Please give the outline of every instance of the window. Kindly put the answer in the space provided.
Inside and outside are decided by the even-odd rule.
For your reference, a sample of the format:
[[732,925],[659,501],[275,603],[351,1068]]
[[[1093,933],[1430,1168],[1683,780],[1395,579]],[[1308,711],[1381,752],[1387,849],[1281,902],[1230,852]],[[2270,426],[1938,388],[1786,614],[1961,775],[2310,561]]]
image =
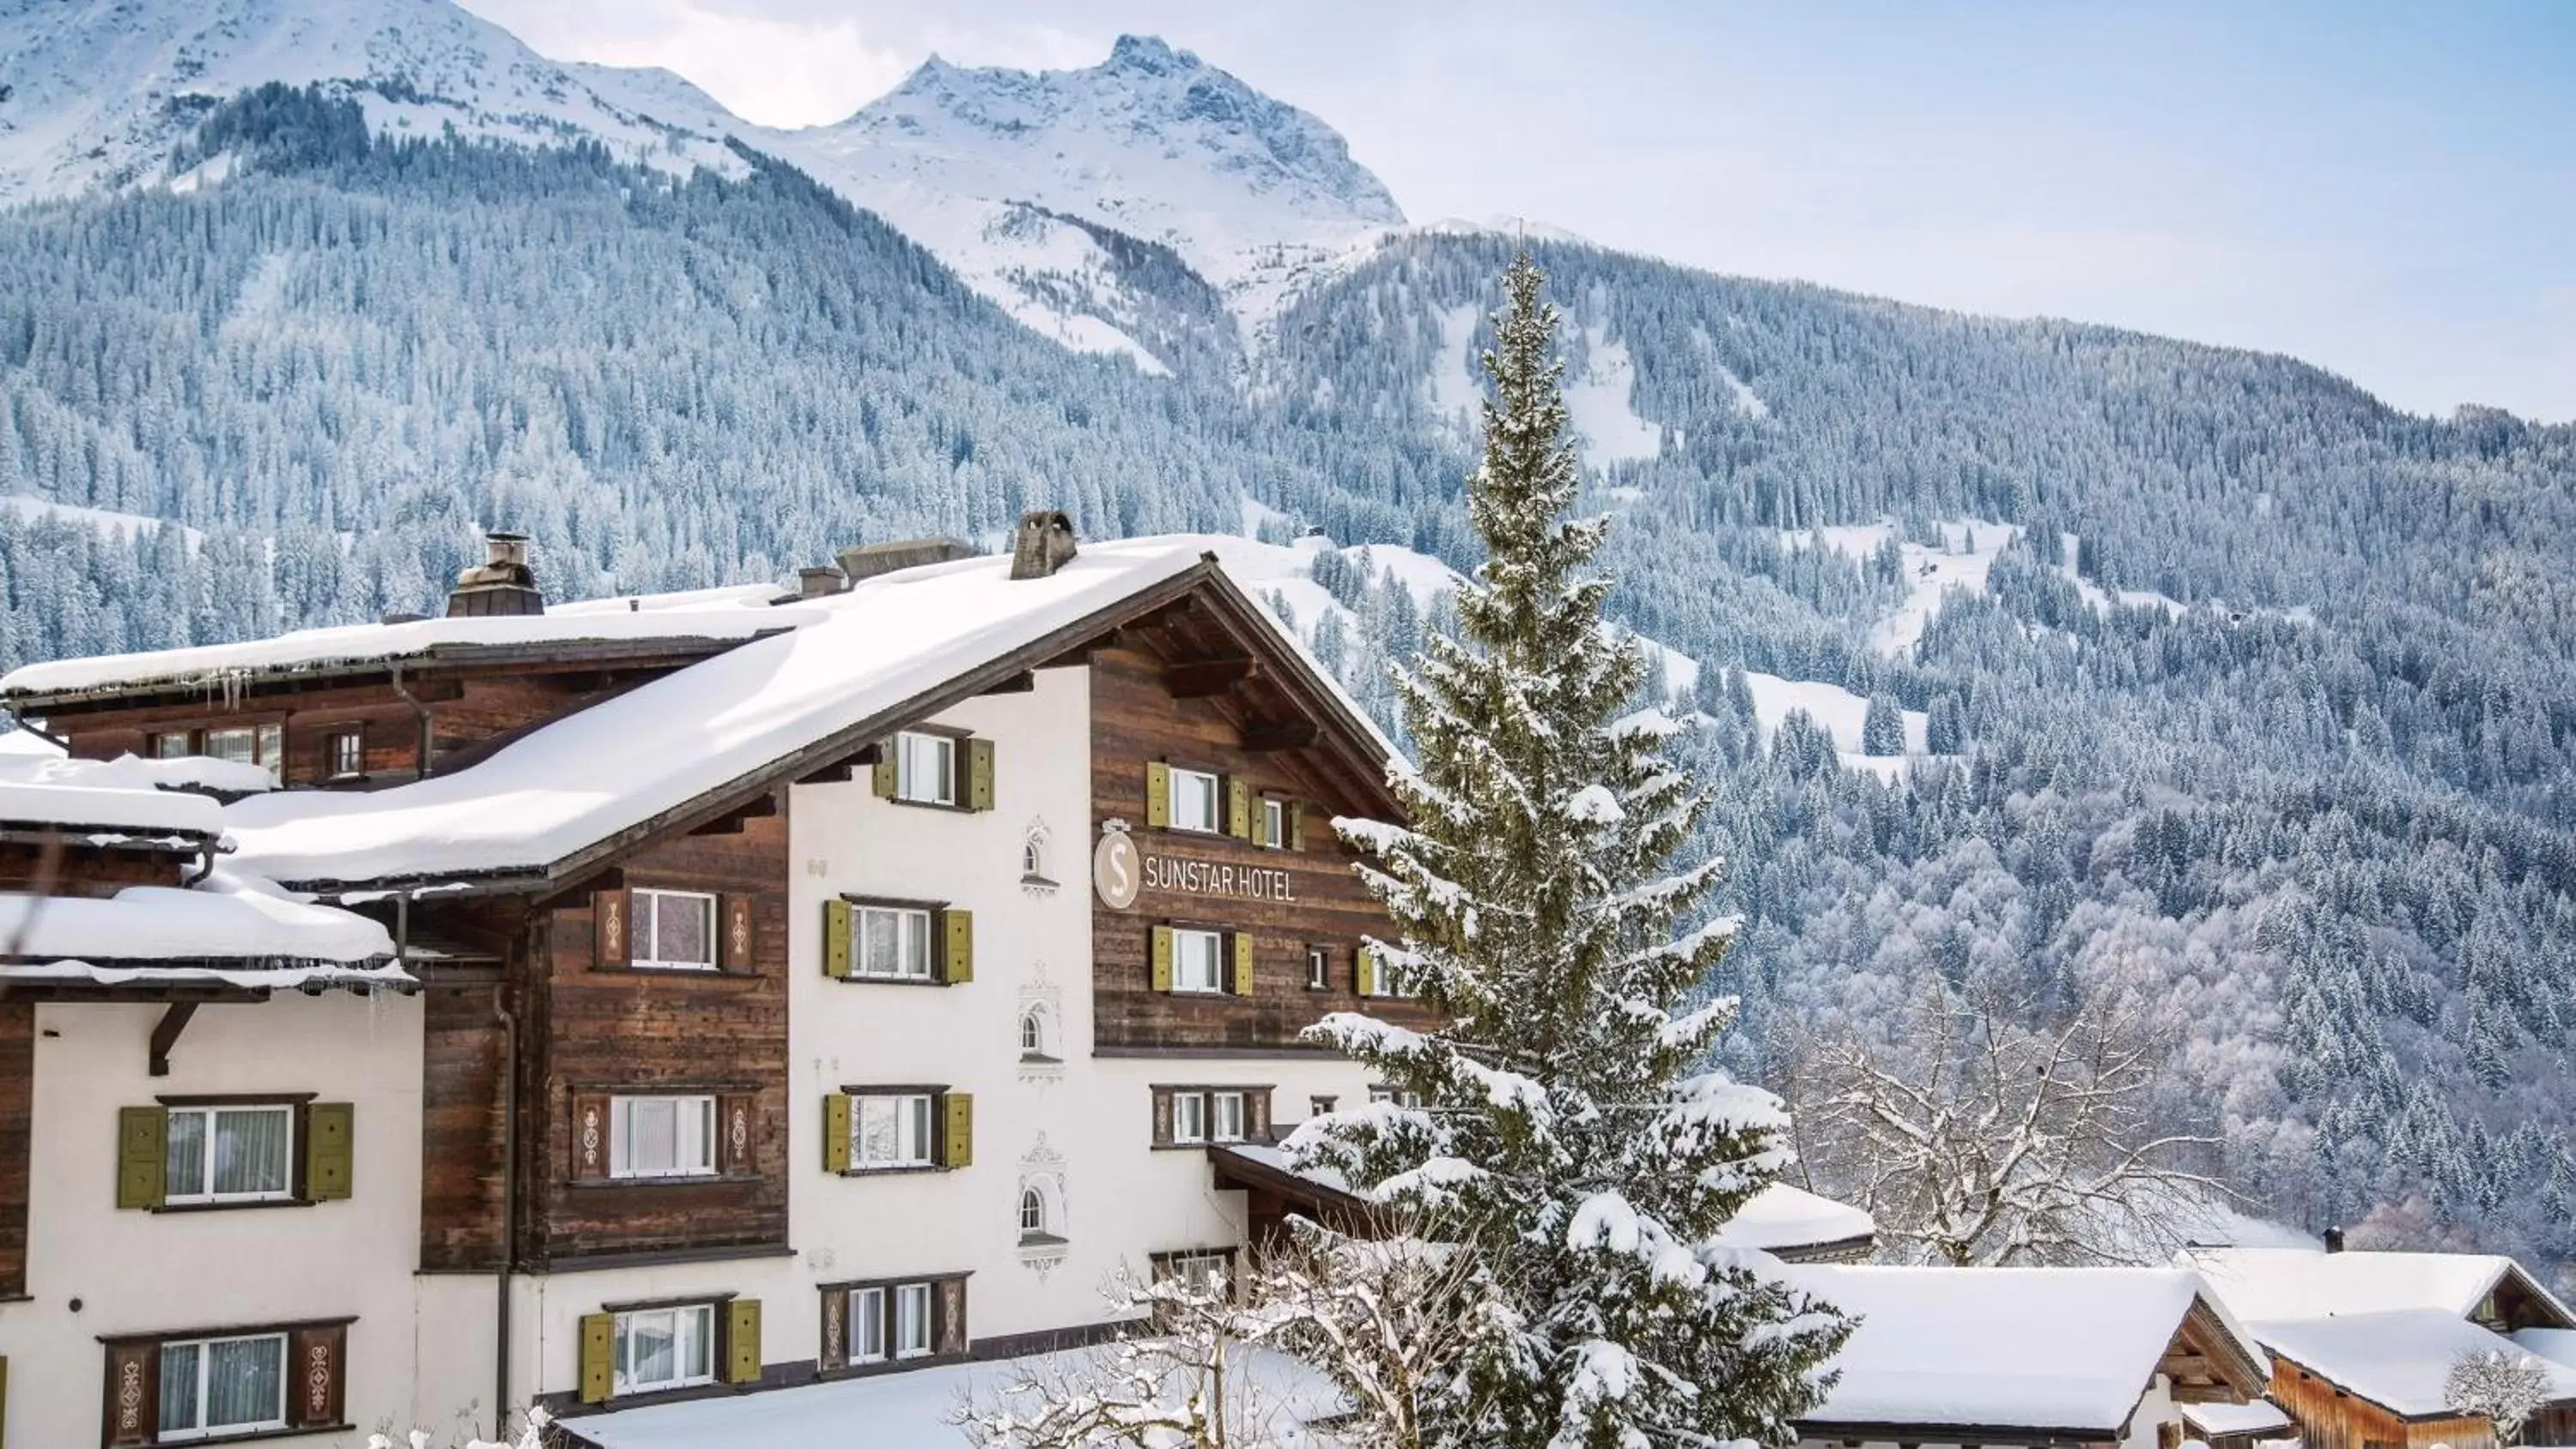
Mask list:
[[931,1323],[931,1287],[926,1282],[898,1285],[894,1291],[894,1351],[897,1358],[921,1357],[930,1353],[932,1344]]
[[1263,815],[1259,841],[1266,849],[1285,850],[1289,843],[1289,808],[1286,801],[1266,798],[1260,802]]
[[1194,1281],[1211,1284],[1222,1283],[1230,1276],[1233,1254],[1228,1249],[1201,1249],[1153,1255],[1151,1261],[1154,1281]]
[[610,1175],[615,1178],[643,1178],[714,1175],[714,1130],[715,1098],[706,1096],[620,1097],[611,1101]]
[[1241,1142],[1245,1135],[1245,1096],[1241,1091],[1211,1093],[1209,1099],[1212,1121],[1212,1138],[1218,1142]]
[[915,803],[950,805],[957,804],[956,773],[957,741],[951,736],[906,732],[896,736],[897,766],[896,798]]
[[1020,1232],[1024,1241],[1045,1235],[1049,1229],[1044,1195],[1037,1187],[1024,1188],[1020,1198],[1019,1213]]
[[1322,945],[1309,945],[1306,949],[1307,989],[1317,991],[1329,989],[1329,980],[1331,953],[1330,948]]
[[1369,1098],[1372,1103],[1388,1103],[1414,1110],[1423,1110],[1427,1100],[1419,1093],[1400,1090],[1390,1085],[1378,1084],[1369,1087]]
[[931,913],[925,909],[864,906],[855,908],[858,942],[854,974],[865,977],[927,981],[932,978]]
[[1309,1116],[1321,1116],[1333,1113],[1336,1109],[1337,1097],[1332,1095],[1314,1095],[1309,1098]]
[[1184,1093],[1172,1098],[1172,1140],[1177,1143],[1202,1143],[1208,1139],[1208,1097],[1202,1093]]
[[1220,992],[1223,988],[1224,937],[1220,931],[1177,928],[1172,931],[1173,990],[1183,992]]
[[1155,1086],[1153,1090],[1153,1146],[1161,1148],[1269,1140],[1271,1132],[1271,1089],[1267,1087],[1221,1086]]
[[1019,1035],[1022,1060],[1026,1062],[1048,1062],[1056,1059],[1048,1050],[1045,1008],[1033,1005],[1021,1017]]
[[849,1311],[851,1320],[850,1359],[858,1363],[883,1362],[889,1357],[887,1312],[889,1291],[881,1286],[851,1290]]
[[156,734],[152,741],[152,753],[158,758],[171,759],[188,757],[193,753],[191,735],[185,731]]
[[715,1307],[710,1304],[618,1312],[614,1321],[613,1393],[620,1396],[712,1383],[715,1378]]
[[631,892],[629,964],[640,968],[706,970],[716,969],[715,932],[716,898],[709,894],[638,889]]
[[251,1336],[167,1342],[160,1345],[158,1442],[169,1442],[286,1428],[285,1334],[260,1334]]
[[1033,831],[1023,842],[1023,882],[1035,884],[1051,884],[1051,878],[1047,875],[1046,840],[1043,831]]
[[1386,953],[1363,946],[1361,950],[1363,963],[1360,975],[1363,986],[1362,994],[1372,997],[1394,999],[1415,999],[1420,995],[1419,984],[1410,971],[1390,958]]
[[878,1170],[932,1165],[932,1095],[926,1094],[858,1096],[853,1103],[851,1166],[857,1170]]
[[265,766],[272,782],[279,778],[284,730],[279,723],[210,729],[203,732],[203,755],[224,761]]
[[217,1203],[281,1200],[289,1197],[294,1108],[284,1104],[234,1107],[171,1108],[168,1113],[165,1146],[165,1203]]
[[1215,834],[1222,832],[1221,777],[1211,773],[1174,767],[1168,770],[1169,820],[1171,829]]
[[365,774],[364,734],[361,728],[353,726],[330,731],[325,737],[325,760],[326,776],[334,779],[355,777]]

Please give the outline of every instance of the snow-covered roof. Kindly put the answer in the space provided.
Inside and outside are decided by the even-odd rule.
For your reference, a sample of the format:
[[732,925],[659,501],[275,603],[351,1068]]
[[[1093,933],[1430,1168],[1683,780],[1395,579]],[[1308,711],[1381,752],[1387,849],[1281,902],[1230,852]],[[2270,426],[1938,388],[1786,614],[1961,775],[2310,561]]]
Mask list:
[[[2343,1389],[2404,1417],[2449,1417],[2444,1385],[2454,1363],[2466,1353],[2513,1349],[2514,1343],[2442,1308],[2425,1307],[2251,1323],[2252,1332],[2273,1352]],[[2552,1400],[2576,1400],[2576,1368],[2538,1358],[2552,1378]]]
[[[1129,610],[1146,594],[1185,592],[1205,561],[1189,541],[1151,538],[1089,545],[1051,577],[1011,581],[1007,557],[982,557],[888,573],[792,610],[812,616],[796,629],[749,642],[546,725],[465,769],[371,793],[284,792],[239,801],[226,810],[239,867],[298,886],[373,886],[467,876],[536,873],[627,830],[646,826],[826,742],[891,727],[977,673]],[[1320,675],[1314,681],[1357,719],[1360,713]]]
[[[950,1419],[962,1402],[993,1404],[1015,1375],[1079,1374],[1104,1349],[1067,1350],[1030,1359],[959,1364],[771,1391],[639,1408],[562,1420],[555,1426],[572,1440],[605,1449],[909,1449],[957,1449],[967,1441]],[[1250,1382],[1247,1401],[1281,1444],[1300,1443],[1298,1424],[1335,1413],[1341,1402],[1329,1383],[1303,1363],[1273,1349],[1253,1347],[1231,1363],[1234,1383]]]
[[301,630],[266,639],[28,664],[0,677],[0,703],[29,707],[147,685],[215,690],[258,675],[320,672],[542,645],[733,642],[808,621],[803,604],[770,605],[780,590],[762,585],[554,605],[538,615],[434,618],[398,623],[372,623]]
[[218,869],[200,887],[131,886],[108,898],[0,893],[0,949],[18,964],[0,968],[11,979],[80,979],[99,969],[132,971],[141,963],[239,962],[264,982],[278,984],[260,968],[282,964],[352,967],[380,964],[393,956],[393,943],[381,924],[349,912],[290,899],[265,882]]
[[1759,1249],[1789,1256],[1875,1239],[1875,1221],[1867,1211],[1814,1194],[1786,1183],[1775,1182],[1761,1189],[1719,1232],[1719,1241],[1729,1246]]
[[2532,1354],[2560,1365],[2576,1368],[2576,1329],[2527,1328],[2516,1331],[2510,1335],[2513,1342]]
[[224,825],[222,807],[209,796],[156,790],[53,784],[30,784],[0,779],[0,827],[43,827],[74,836],[186,838],[178,843],[198,843],[220,837]]
[[2325,1251],[2321,1249],[2220,1247],[2187,1249],[2182,1258],[2205,1274],[2212,1288],[2241,1319],[2282,1320],[2411,1308],[2439,1309],[2459,1318],[2467,1317],[2509,1277],[2567,1326],[2576,1327],[2576,1316],[2508,1256],[2419,1252]]
[[[243,794],[273,789],[276,784],[264,766],[203,756],[147,759],[128,754],[109,760],[71,759],[50,745],[0,751],[0,781],[34,785],[55,785],[126,791],[195,790]],[[4,737],[9,740],[36,739],[29,731],[21,730]]]
[[2198,1274],[2181,1268],[1969,1268],[1799,1264],[1784,1271],[1795,1286],[1861,1320],[1832,1366],[1842,1375],[1827,1397],[1800,1422],[1811,1435],[1842,1427],[2055,1431],[2097,1440],[2115,1440],[2198,1304],[2222,1351],[2232,1345],[2249,1389],[2258,1389],[2266,1366],[2258,1347],[2209,1300]]
[[2185,1424],[2203,1438],[2233,1437],[2251,1435],[2275,1435],[2292,1429],[2295,1423],[2288,1414],[2269,1400],[2259,1399],[2243,1404],[2185,1402],[2176,1406]]

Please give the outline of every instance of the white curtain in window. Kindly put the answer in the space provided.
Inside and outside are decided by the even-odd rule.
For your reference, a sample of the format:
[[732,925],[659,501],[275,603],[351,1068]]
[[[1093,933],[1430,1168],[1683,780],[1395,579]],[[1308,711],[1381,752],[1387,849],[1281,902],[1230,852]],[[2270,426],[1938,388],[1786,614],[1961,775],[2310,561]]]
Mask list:
[[280,1194],[288,1190],[290,1111],[280,1108],[218,1110],[214,1115],[212,1191],[218,1195]]
[[274,1423],[283,1419],[284,1338],[272,1336],[214,1341],[206,1345],[206,1428]]

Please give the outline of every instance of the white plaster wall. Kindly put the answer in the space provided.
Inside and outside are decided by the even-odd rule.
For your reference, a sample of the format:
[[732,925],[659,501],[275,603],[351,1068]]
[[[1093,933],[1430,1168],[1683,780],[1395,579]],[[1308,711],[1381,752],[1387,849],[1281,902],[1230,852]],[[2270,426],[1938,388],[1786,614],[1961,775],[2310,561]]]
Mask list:
[[[416,998],[333,994],[201,1007],[176,1044],[168,1077],[147,1075],[147,1042],[163,1008],[145,1004],[43,1004],[36,1015],[28,1302],[0,1305],[0,1353],[9,1359],[8,1443],[64,1447],[96,1443],[102,1431],[103,1335],[249,1325],[354,1315],[347,1343],[347,1412],[358,1433],[281,1438],[280,1444],[364,1443],[366,1430],[411,1419],[420,1188],[421,1015]],[[174,1094],[303,1093],[354,1104],[354,1197],[313,1206],[163,1213],[115,1208],[117,1110]]]

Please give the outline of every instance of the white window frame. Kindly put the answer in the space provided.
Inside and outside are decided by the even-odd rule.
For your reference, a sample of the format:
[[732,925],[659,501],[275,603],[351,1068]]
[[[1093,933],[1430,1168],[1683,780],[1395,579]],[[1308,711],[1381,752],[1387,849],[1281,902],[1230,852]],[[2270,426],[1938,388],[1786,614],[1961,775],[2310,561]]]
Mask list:
[[1284,851],[1288,846],[1287,836],[1289,817],[1288,802],[1270,797],[1262,797],[1258,804],[1263,812],[1263,848]]
[[[705,892],[641,888],[630,891],[630,933],[639,927],[646,930],[653,953],[633,952],[628,965],[640,969],[714,972],[719,967],[718,934],[721,925],[718,896]],[[660,912],[664,901],[684,901],[700,903],[705,913],[704,939],[707,953],[705,961],[675,961],[661,958]]]
[[1230,1282],[1233,1272],[1233,1253],[1225,1249],[1196,1249],[1160,1255],[1154,1262],[1157,1281],[1185,1280],[1184,1274],[1222,1275]]
[[1020,1020],[1019,1037],[1022,1060],[1050,1060],[1054,1056],[1048,1049],[1050,1044],[1047,1031],[1047,1012],[1043,1006],[1034,1005],[1023,1011]]
[[1219,1143],[1238,1143],[1245,1140],[1248,1117],[1248,1094],[1239,1090],[1218,1090],[1208,1093],[1208,1128],[1210,1140]]
[[1198,1145],[1208,1141],[1210,1111],[1206,1092],[1175,1092],[1171,1099],[1172,1112],[1171,1139],[1174,1144]]
[[[1224,994],[1227,962],[1226,933],[1218,930],[1189,927],[1172,927],[1171,932],[1172,966],[1172,989],[1175,993]],[[1184,948],[1197,946],[1205,943],[1206,978],[1202,983],[1185,967],[1191,953]]]
[[1373,999],[1414,1000],[1420,997],[1419,986],[1410,973],[1381,953],[1375,955],[1373,989],[1369,994]]
[[[950,806],[958,804],[958,766],[960,741],[954,736],[923,731],[901,731],[895,736],[896,766],[895,798],[908,803]],[[926,767],[929,779],[922,778]]]
[[[715,1383],[718,1375],[718,1345],[716,1341],[716,1306],[712,1302],[618,1312],[614,1317],[612,1361],[612,1396],[652,1393]],[[631,1335],[639,1321],[659,1318],[671,1321],[673,1377],[645,1382],[633,1377]],[[692,1346],[703,1348],[704,1372],[689,1371]]]
[[1372,1084],[1368,1089],[1370,1103],[1389,1103],[1413,1110],[1424,1110],[1427,1102],[1420,1094],[1401,1090],[1389,1084]]
[[[896,1360],[927,1357],[934,1351],[935,1341],[932,1329],[932,1287],[926,1282],[897,1284],[894,1288],[894,1317],[891,1345]],[[910,1341],[917,1333],[918,1343]]]
[[[296,1109],[291,1103],[249,1103],[169,1107],[165,1118],[163,1148],[165,1169],[164,1202],[168,1204],[228,1204],[292,1200],[298,1138]],[[285,1125],[280,1137],[283,1152],[278,1189],[249,1192],[216,1192],[216,1122],[220,1116],[255,1115],[282,1117]],[[199,1184],[193,1189],[182,1189],[167,1172],[170,1137],[168,1123],[183,1117],[202,1118]]]
[[[1223,778],[1216,773],[1168,765],[1166,773],[1166,799],[1169,828],[1176,831],[1215,835],[1224,833],[1225,786]],[[1197,823],[1195,808],[1192,819],[1185,820],[1183,809],[1185,783],[1193,788],[1189,797],[1194,808],[1198,802],[1197,787],[1204,786],[1205,814],[1203,823]]]
[[[358,726],[333,727],[325,736],[328,755],[326,760],[327,778],[334,779],[356,778],[365,774],[365,747],[363,729]],[[344,746],[349,758],[343,759]]]
[[195,753],[191,732],[184,730],[159,732],[153,736],[153,754],[155,758],[164,759],[188,758]]
[[[194,1405],[194,1428],[156,1429],[155,1442],[170,1443],[285,1429],[289,1371],[286,1333],[255,1333],[165,1341],[157,1346],[164,1363],[172,1349],[192,1348],[196,1350]],[[273,1417],[214,1425],[205,1423],[212,1349],[215,1345],[265,1341],[277,1344],[277,1395]]]
[[[612,1096],[610,1132],[610,1178],[625,1180],[651,1180],[715,1176],[716,1100],[712,1094],[640,1094]],[[652,1108],[668,1106],[673,1114],[673,1164],[670,1168],[648,1169],[635,1166],[633,1148],[634,1120],[638,1106]]]
[[[853,956],[852,975],[874,980],[929,981],[936,977],[933,911],[926,908],[859,904],[852,906]],[[871,950],[873,920],[882,917],[895,920],[895,961],[880,963]]]
[[1306,947],[1307,975],[1307,988],[1311,990],[1328,990],[1330,985],[1331,947],[1311,944]]
[[[851,1129],[850,1160],[852,1172],[907,1170],[935,1166],[937,1137],[940,1129],[935,1094],[925,1093],[854,1093],[850,1115]],[[868,1118],[871,1107],[886,1108],[889,1103],[896,1114],[896,1156],[878,1160],[869,1156]]]
[[887,1362],[890,1357],[888,1339],[890,1328],[887,1316],[887,1286],[876,1285],[848,1290],[848,1361],[854,1364]]
[[[203,731],[200,753],[210,758],[263,766],[273,782],[281,778],[284,733],[282,723],[271,722],[255,724],[209,728]],[[216,743],[219,738],[229,741],[239,738],[245,741],[243,752],[238,754],[222,752]]]
[[1022,1188],[1018,1215],[1021,1235],[1024,1240],[1034,1236],[1047,1234],[1051,1229],[1044,1191],[1033,1184]]

